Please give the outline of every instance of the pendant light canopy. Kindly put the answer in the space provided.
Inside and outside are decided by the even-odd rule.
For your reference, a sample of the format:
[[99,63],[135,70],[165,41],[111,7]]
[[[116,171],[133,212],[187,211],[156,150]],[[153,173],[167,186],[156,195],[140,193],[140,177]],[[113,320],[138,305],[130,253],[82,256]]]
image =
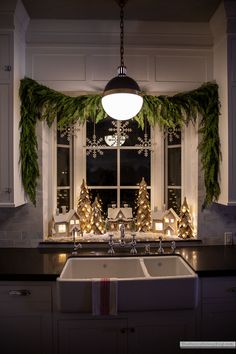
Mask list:
[[102,100],[102,105],[106,113],[112,118],[119,120],[127,120],[132,118],[138,114],[141,109],[143,104],[143,100],[139,86],[135,80],[130,77],[126,75],[126,68],[124,64],[124,49],[123,45],[124,35],[124,0],[119,1],[120,9],[120,65],[118,68],[118,75],[110,80],[107,84],[104,90]]

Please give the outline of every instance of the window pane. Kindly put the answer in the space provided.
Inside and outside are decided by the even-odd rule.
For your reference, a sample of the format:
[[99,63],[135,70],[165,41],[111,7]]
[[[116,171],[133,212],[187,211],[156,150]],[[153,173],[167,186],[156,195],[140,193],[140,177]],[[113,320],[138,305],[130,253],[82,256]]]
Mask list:
[[124,146],[129,146],[142,145],[142,143],[145,139],[149,140],[151,135],[151,131],[150,126],[147,121],[146,123],[145,121],[145,127],[146,128],[142,129],[135,120],[130,120],[126,122],[121,122],[121,126],[120,130],[122,135],[122,131],[123,131],[123,135],[125,135],[125,139]]
[[107,209],[113,205],[111,204],[116,204],[117,206],[117,190],[115,189],[90,189],[91,201],[93,202],[96,196],[99,195],[100,199],[102,202],[102,208],[105,215],[106,217],[107,215]]
[[[118,145],[118,140],[120,140],[120,146],[127,146],[142,145],[145,138],[149,141],[151,133],[150,125],[146,121],[144,130],[141,128],[135,120],[131,120],[122,122],[119,122],[109,117],[95,124],[95,130],[93,121],[87,121],[86,128],[87,137],[91,142],[95,131],[96,139],[102,139],[101,144],[104,144],[106,146],[114,146],[114,147]],[[88,146],[88,140],[87,143]]]
[[[120,194],[120,203],[121,207],[124,207],[124,204],[128,204],[128,207],[131,207],[134,215],[136,204],[135,205],[137,198],[139,189],[121,189]],[[151,192],[149,188],[148,191],[150,200],[151,200]]]
[[120,181],[121,185],[126,186],[134,186],[141,182],[143,176],[148,185],[150,185],[150,153],[148,157],[143,156],[145,154],[138,154],[138,150],[121,150],[120,155],[120,166],[121,170],[120,175]]
[[70,207],[70,190],[68,189],[59,189],[61,190],[57,190],[57,209],[58,207],[60,212],[62,211],[61,208],[62,206],[66,206],[67,207],[67,211],[69,211]]
[[87,176],[87,186],[110,186],[117,185],[117,159],[116,150],[103,150],[104,154],[103,155],[97,154],[97,158],[93,158],[92,154],[88,155],[86,159],[86,163],[87,167],[86,166]]
[[58,147],[57,152],[57,186],[69,186],[70,184],[70,172],[69,153],[69,149],[67,148]]
[[175,210],[178,215],[180,211],[181,201],[181,189],[168,189],[168,208],[173,208]]
[[62,132],[58,130],[57,131],[57,144],[65,145],[69,145],[69,141],[67,137],[67,134],[64,135],[64,132]]
[[168,185],[171,186],[180,186],[181,184],[181,148],[169,148],[168,151]]
[[[114,120],[109,117],[108,117],[95,124],[95,134],[97,138],[98,139],[102,138],[103,140],[100,144],[104,144],[104,138],[107,135],[112,135],[115,133],[113,132],[109,132],[109,129],[116,128],[117,121]],[[86,123],[86,138],[92,140],[94,133],[94,121],[90,120],[89,119]]]
[[180,145],[181,143],[181,132],[180,128],[176,128],[175,131],[173,128],[169,128],[168,130],[167,137],[167,143],[169,146],[172,145]]

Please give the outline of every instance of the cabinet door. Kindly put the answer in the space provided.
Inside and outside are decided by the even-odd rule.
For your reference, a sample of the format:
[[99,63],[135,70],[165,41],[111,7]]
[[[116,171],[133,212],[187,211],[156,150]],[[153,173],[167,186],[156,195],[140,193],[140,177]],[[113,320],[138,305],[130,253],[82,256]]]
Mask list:
[[180,346],[180,341],[187,340],[193,340],[195,335],[195,317],[193,311],[186,311],[163,311],[147,314],[140,314],[138,318],[129,320],[128,330],[129,334],[128,337],[128,354],[159,354],[182,353]]
[[219,277],[215,278],[203,278],[201,282],[202,284],[202,318],[200,331],[202,339],[209,340],[235,340],[236,336],[236,328],[235,323],[236,315],[236,277]]
[[52,333],[53,335],[52,325],[51,302],[52,304],[51,293],[51,288],[50,284],[43,284],[37,285],[37,283],[6,282],[1,282],[0,289],[0,352],[4,354],[48,354],[52,353]]
[[228,340],[230,341],[235,340],[236,336],[236,303],[225,303],[209,304],[203,304],[202,324],[201,329],[201,339],[209,340],[213,340],[224,341]]
[[52,353],[52,333],[51,320],[48,316],[37,314],[27,315],[23,315],[15,314],[17,315],[3,316],[0,317],[0,343],[1,353],[8,354],[17,354],[21,353],[28,354],[48,354]]
[[0,34],[0,81],[3,82],[9,82],[10,78],[10,73],[11,69],[10,64],[10,36],[6,34]]
[[57,323],[57,344],[58,342],[57,354],[79,354],[77,353],[86,354],[123,354],[127,353],[127,333],[126,328],[127,324],[126,320],[112,319],[111,320],[95,319],[88,320],[75,318],[76,319],[59,319]]
[[9,123],[9,84],[0,84],[0,204],[9,203],[11,199],[11,192],[12,192],[10,184],[10,166],[11,162],[9,158],[9,128],[10,130]]

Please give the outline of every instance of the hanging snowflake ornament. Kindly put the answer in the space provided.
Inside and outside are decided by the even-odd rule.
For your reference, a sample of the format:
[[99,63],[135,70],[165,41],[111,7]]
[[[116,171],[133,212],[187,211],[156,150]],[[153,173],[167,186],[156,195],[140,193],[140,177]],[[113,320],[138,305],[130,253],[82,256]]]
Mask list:
[[170,143],[174,142],[173,141],[173,137],[177,138],[178,140],[180,137],[180,136],[179,132],[181,131],[179,127],[170,127],[166,129],[165,133],[165,137],[167,136]]
[[138,149],[138,154],[142,154],[143,153],[145,157],[148,157],[148,155],[151,150],[151,140],[152,139],[148,138],[148,134],[146,133],[145,132],[143,140],[141,137],[137,137],[137,140],[141,143],[134,145],[140,147],[139,151]]
[[100,149],[104,148],[104,145],[101,145],[101,143],[103,140],[103,138],[99,138],[97,141],[96,133],[95,135],[94,133],[92,139],[87,138],[86,141],[87,141],[86,148],[87,149],[86,154],[88,156],[92,153],[93,158],[97,158],[97,154],[102,155],[104,154],[102,150]]
[[129,133],[133,132],[132,131],[132,128],[128,127],[129,125],[129,121],[123,122],[119,122],[119,126],[117,121],[112,120],[111,125],[112,123],[113,127],[108,129],[109,131],[110,132],[115,133],[114,135],[118,136],[120,140],[121,143],[124,139],[124,141],[129,138],[128,132]]
[[60,137],[62,138],[66,136],[67,136],[67,140],[70,142],[72,138],[72,137],[76,137],[77,136],[77,132],[81,129],[78,127],[75,126],[77,125],[69,125],[71,126],[61,127],[63,128],[58,128],[58,131],[60,131]]

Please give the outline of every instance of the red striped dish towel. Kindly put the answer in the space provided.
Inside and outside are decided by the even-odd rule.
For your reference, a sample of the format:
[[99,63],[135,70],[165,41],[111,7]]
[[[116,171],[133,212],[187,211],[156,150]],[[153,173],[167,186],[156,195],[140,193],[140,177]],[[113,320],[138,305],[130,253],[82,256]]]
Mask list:
[[108,278],[103,278],[99,279],[93,279],[92,282],[92,309],[93,315],[117,315],[117,281],[112,279],[112,280]]

